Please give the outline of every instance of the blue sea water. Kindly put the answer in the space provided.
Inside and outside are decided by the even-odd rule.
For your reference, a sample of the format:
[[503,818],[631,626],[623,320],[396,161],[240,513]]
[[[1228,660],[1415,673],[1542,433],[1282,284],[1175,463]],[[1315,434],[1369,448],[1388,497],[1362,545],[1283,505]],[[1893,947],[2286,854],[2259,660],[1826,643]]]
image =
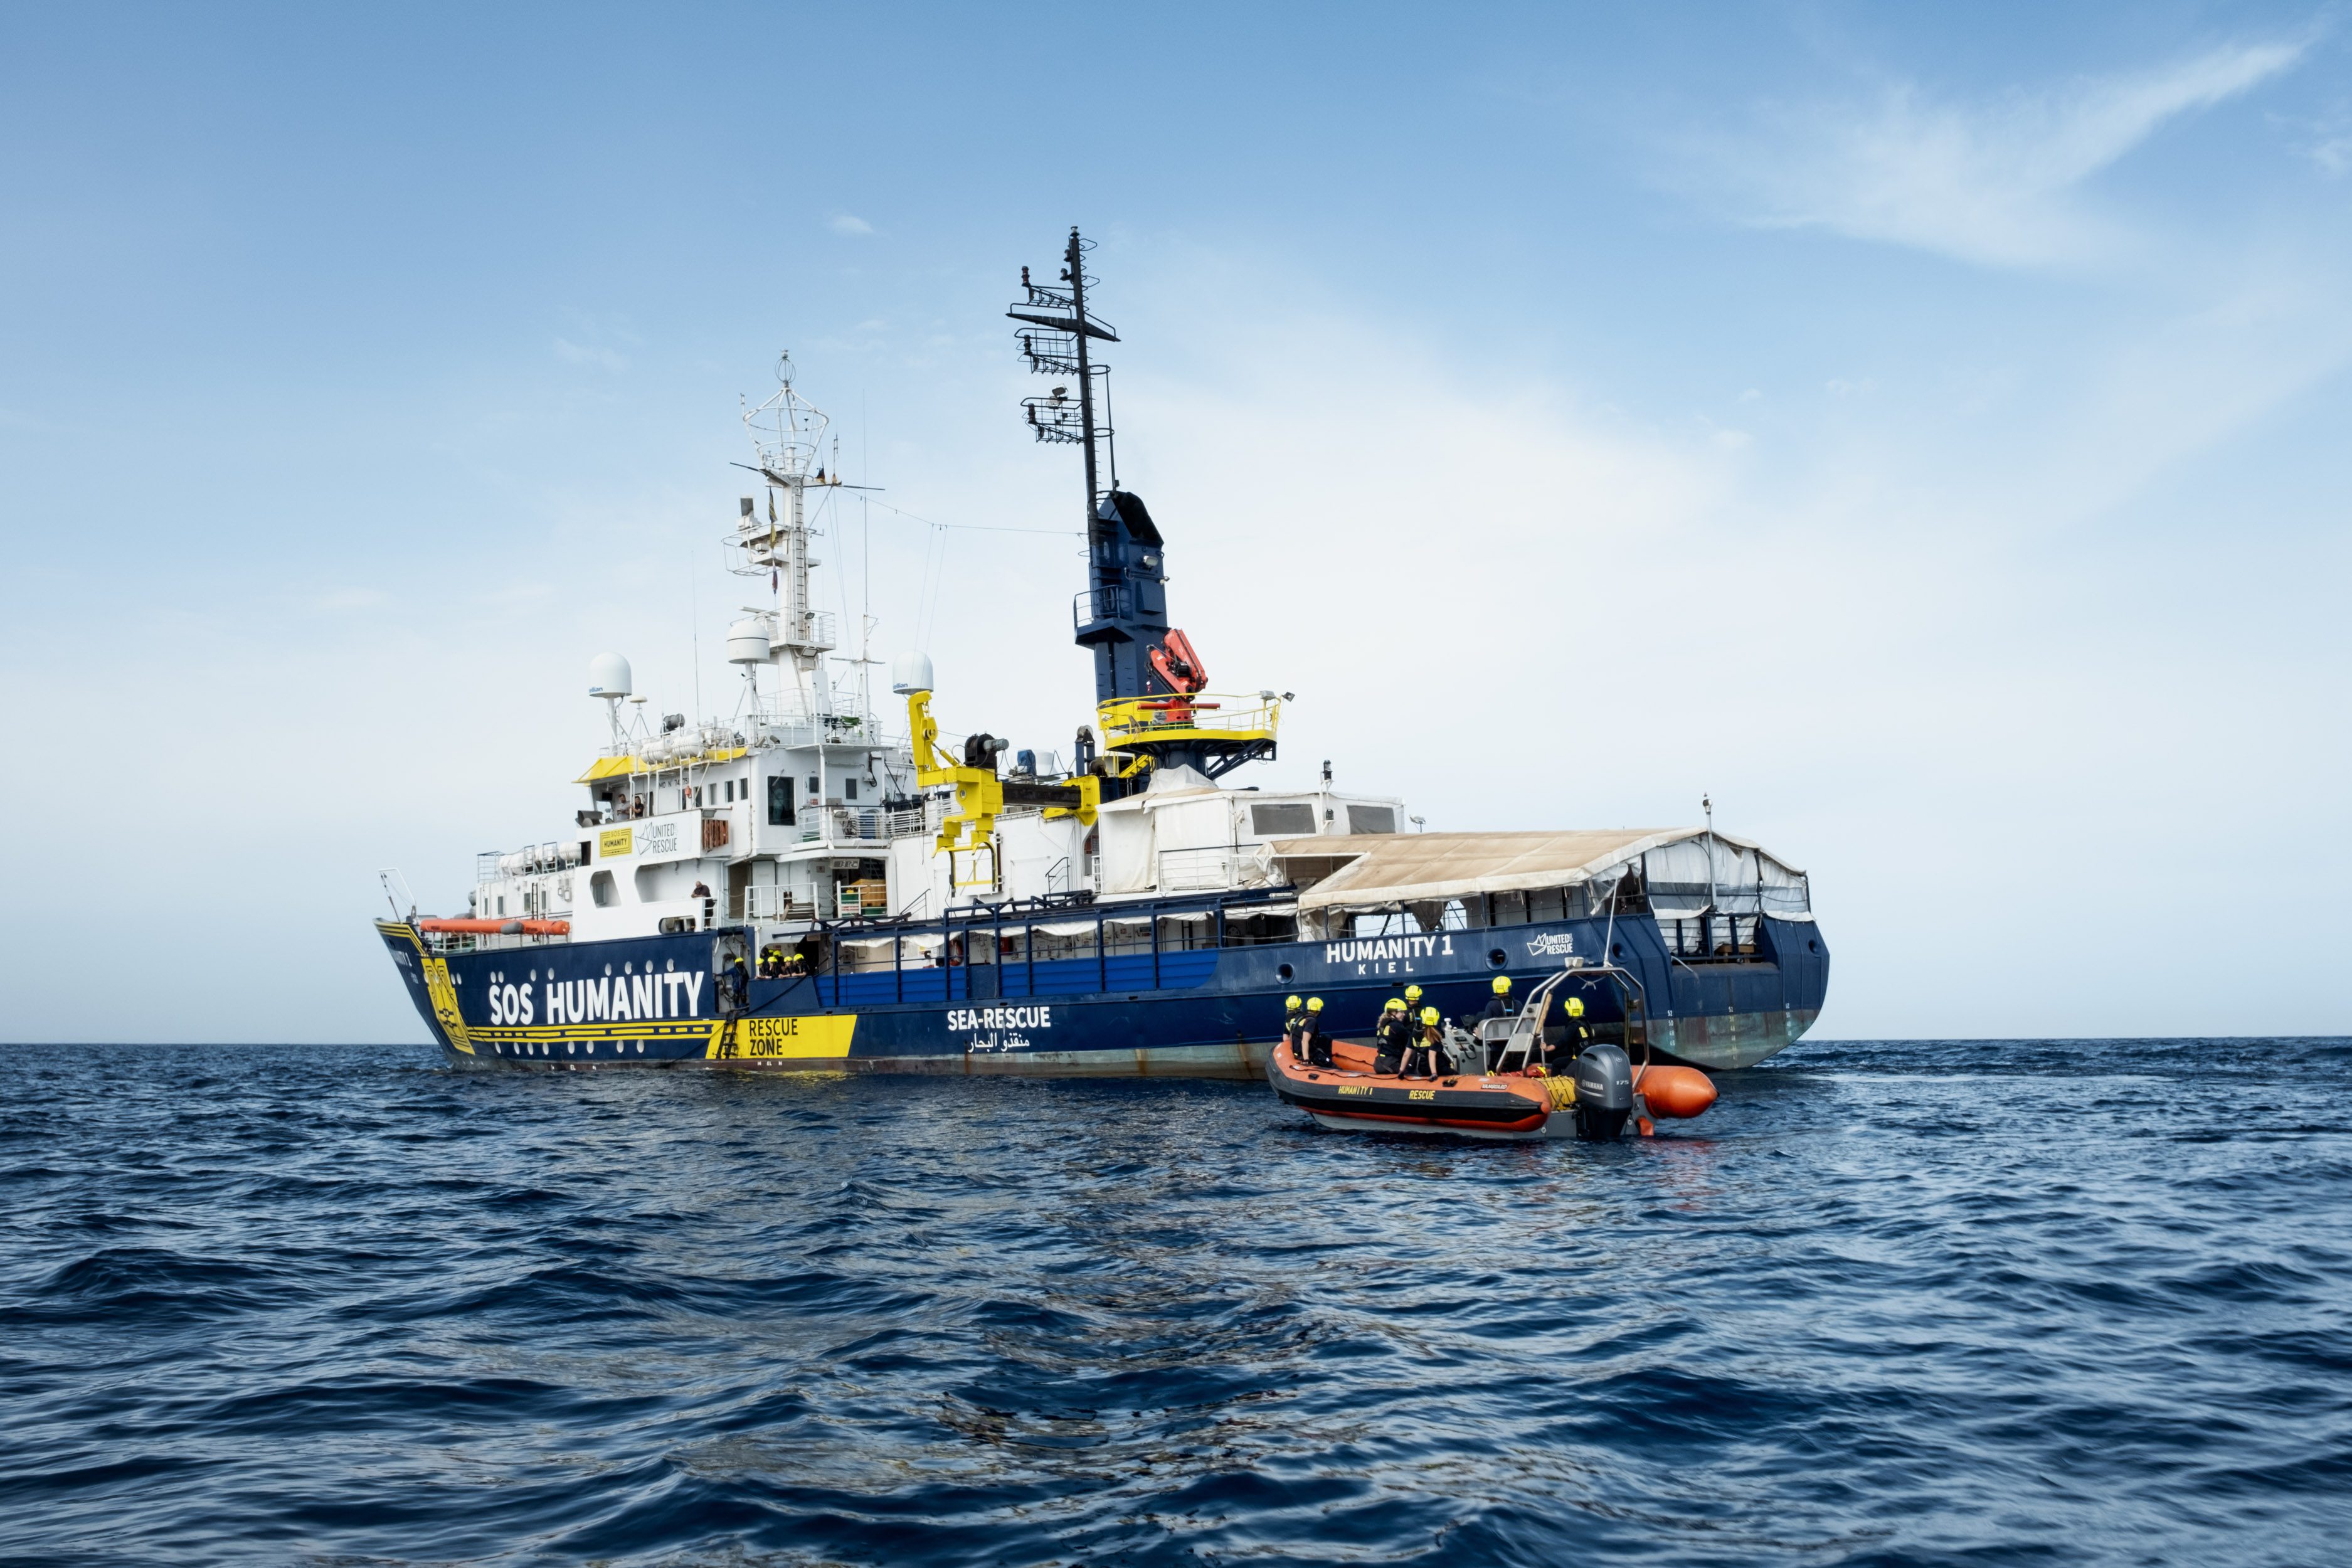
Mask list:
[[0,1047],[0,1561],[17,1563],[2329,1563],[2352,1551],[2352,1041],[1810,1044],[1741,1075],[1702,1122],[1618,1146],[1483,1145],[1317,1132],[1258,1086],[452,1070],[419,1047]]

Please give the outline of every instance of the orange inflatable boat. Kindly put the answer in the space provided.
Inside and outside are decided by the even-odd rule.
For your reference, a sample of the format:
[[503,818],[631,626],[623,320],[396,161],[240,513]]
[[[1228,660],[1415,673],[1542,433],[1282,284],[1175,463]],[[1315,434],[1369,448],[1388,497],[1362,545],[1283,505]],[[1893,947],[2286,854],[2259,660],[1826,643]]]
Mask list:
[[1541,1028],[1549,983],[1538,987],[1521,1016],[1494,1025],[1491,1040],[1476,1041],[1456,1033],[1456,1054],[1494,1063],[1494,1070],[1473,1069],[1418,1079],[1376,1072],[1374,1048],[1358,1042],[1332,1041],[1329,1065],[1306,1059],[1288,1038],[1277,1044],[1269,1059],[1267,1076],[1278,1097],[1325,1127],[1516,1140],[1574,1137],[1594,1142],[1614,1139],[1631,1123],[1643,1137],[1653,1134],[1657,1120],[1696,1118],[1717,1100],[1716,1085],[1696,1067],[1646,1063],[1636,1068],[1619,1046],[1601,1042],[1585,1047],[1564,1072],[1553,1073],[1542,1066]]

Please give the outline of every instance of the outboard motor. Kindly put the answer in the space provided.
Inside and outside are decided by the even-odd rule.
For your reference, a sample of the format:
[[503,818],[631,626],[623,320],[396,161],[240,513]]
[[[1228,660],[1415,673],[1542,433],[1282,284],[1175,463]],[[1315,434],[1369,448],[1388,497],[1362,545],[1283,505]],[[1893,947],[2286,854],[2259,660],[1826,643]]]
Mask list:
[[1633,1110],[1633,1095],[1630,1059],[1622,1048],[1610,1044],[1595,1044],[1583,1050],[1575,1060],[1573,1079],[1576,1095],[1574,1111],[1578,1137],[1589,1141],[1611,1141],[1619,1136]]

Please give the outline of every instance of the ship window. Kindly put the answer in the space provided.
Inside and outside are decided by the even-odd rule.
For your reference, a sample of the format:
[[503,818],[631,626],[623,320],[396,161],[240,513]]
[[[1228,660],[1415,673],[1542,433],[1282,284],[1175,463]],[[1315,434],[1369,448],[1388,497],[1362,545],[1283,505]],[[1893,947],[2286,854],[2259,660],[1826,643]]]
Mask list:
[[506,899],[504,895],[499,895],[497,899],[497,913],[501,916],[506,915]]
[[1347,808],[1350,834],[1392,834],[1396,831],[1394,809],[1387,806],[1349,805]]
[[813,801],[821,798],[822,791],[820,776],[811,775],[806,781],[807,796]]
[[795,822],[793,805],[793,784],[791,777],[771,776],[768,782],[767,818],[770,826],[793,826]]
[[1297,836],[1312,836],[1316,830],[1313,805],[1304,803],[1252,805],[1251,820],[1253,834],[1262,837]]
[[854,777],[845,780],[844,785],[844,798],[848,801],[855,801],[857,797],[857,780]]

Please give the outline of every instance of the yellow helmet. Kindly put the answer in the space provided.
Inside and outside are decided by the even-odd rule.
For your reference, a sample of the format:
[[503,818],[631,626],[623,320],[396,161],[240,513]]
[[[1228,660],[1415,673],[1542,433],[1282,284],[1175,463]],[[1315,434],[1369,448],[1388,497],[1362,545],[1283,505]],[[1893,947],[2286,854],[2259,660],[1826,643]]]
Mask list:
[[1510,979],[1505,975],[1497,975],[1493,982],[1492,989],[1496,994],[1507,994],[1511,987]]
[[1286,1008],[1296,1010],[1301,1006],[1301,998],[1295,994],[1286,998]]
[[1428,1026],[1434,1026],[1440,1023],[1440,1014],[1434,1006],[1427,1006],[1423,1009],[1420,1021]]
[[1419,1002],[1423,994],[1422,988],[1415,984],[1407,986],[1404,993],[1404,997],[1408,1005]]
[[1384,1004],[1383,1011],[1404,1011],[1405,1005],[1402,998],[1392,997]]
[[1324,1003],[1320,997],[1310,997],[1306,1004],[1307,1009],[1310,1012],[1319,1012],[1324,1008]]
[[1566,1013],[1572,1017],[1581,1017],[1585,1010],[1581,998],[1570,997],[1566,1004]]

